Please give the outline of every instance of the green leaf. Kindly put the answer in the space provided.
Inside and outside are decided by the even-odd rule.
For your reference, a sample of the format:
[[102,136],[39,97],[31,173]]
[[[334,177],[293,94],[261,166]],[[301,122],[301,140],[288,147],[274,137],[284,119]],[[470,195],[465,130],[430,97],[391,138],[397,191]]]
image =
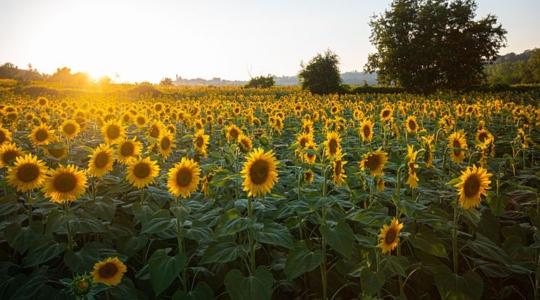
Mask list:
[[361,287],[363,292],[369,295],[373,295],[377,293],[381,289],[385,282],[385,275],[381,272],[377,273],[373,272],[367,268],[361,270],[360,281]]
[[100,245],[95,242],[85,244],[83,248],[76,252],[71,250],[67,250],[64,256],[64,262],[69,268],[73,273],[77,273],[81,274],[87,272],[92,269],[94,263],[100,259],[100,252],[99,254]]
[[293,244],[293,239],[287,228],[287,227],[274,222],[270,223],[264,223],[261,229],[255,231],[255,240],[262,243],[281,246],[288,249],[292,248]]
[[410,240],[414,248],[421,250],[429,254],[439,257],[448,257],[445,246],[439,238],[431,231],[423,229],[418,233],[411,237]]
[[306,242],[302,240],[297,242],[294,247],[289,253],[286,261],[284,271],[286,276],[288,280],[292,280],[305,273],[313,270],[319,266],[322,260],[321,250],[312,251],[307,247]]
[[47,242],[42,242],[36,247],[30,249],[28,253],[23,259],[23,266],[28,267],[39,265],[59,256],[65,249],[65,243],[58,243],[51,240]]
[[206,250],[201,260],[200,264],[224,263],[236,260],[239,255],[240,248],[236,244],[229,242],[221,242],[211,246]]
[[328,241],[328,245],[335,250],[344,256],[349,259],[352,254],[353,246],[355,239],[353,231],[350,227],[346,222],[339,222],[338,225],[332,228],[327,225],[320,226],[320,231],[324,238]]
[[175,224],[175,219],[172,218],[166,210],[162,210],[155,213],[151,219],[144,223],[143,222],[143,227],[141,233],[146,234],[154,234],[161,233],[168,230],[173,228]]
[[251,275],[244,277],[240,271],[236,269],[229,271],[225,277],[224,283],[231,299],[234,300],[249,300],[256,299],[258,300],[271,299],[272,295],[272,289],[274,281],[272,274],[264,267],[260,266],[256,270],[253,275]]
[[480,299],[483,292],[483,281],[481,277],[472,271],[470,271],[462,276],[453,273],[446,267],[437,267],[434,271],[435,282],[442,299]]
[[387,256],[384,260],[383,265],[384,263],[384,269],[388,270],[390,276],[395,275],[399,275],[403,277],[407,277],[407,275],[406,271],[409,265],[409,263],[406,257],[402,256]]
[[167,254],[170,250],[170,248],[166,249],[158,249],[153,253],[148,262],[150,274],[150,281],[157,296],[169,287],[174,280],[187,265],[187,257],[183,254],[178,254],[172,257]]
[[180,290],[174,293],[172,299],[175,300],[211,300],[216,298],[212,289],[209,285],[204,282],[200,282],[194,289],[188,292]]

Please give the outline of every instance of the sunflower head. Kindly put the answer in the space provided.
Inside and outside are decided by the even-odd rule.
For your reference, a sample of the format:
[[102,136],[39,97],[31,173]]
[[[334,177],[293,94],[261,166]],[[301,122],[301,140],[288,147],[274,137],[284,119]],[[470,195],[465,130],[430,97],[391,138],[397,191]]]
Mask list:
[[11,141],[11,136],[12,136],[10,131],[0,126],[0,146],[3,145],[3,144]]
[[200,168],[198,163],[191,159],[183,157],[179,163],[169,170],[168,177],[169,175],[167,185],[170,193],[177,197],[187,198],[193,192],[197,189],[200,179]]
[[324,141],[325,149],[325,154],[327,158],[331,159],[336,157],[341,151],[341,138],[338,132],[334,131],[332,131],[327,133],[325,143]]
[[51,199],[51,201],[56,203],[73,202],[83,194],[86,190],[87,178],[83,171],[72,165],[61,166],[53,170],[49,171],[49,175],[45,180],[43,187],[44,194]]
[[54,144],[49,144],[45,149],[46,154],[49,156],[54,158],[58,160],[65,158],[68,154],[68,150],[66,146],[62,143],[52,143]]
[[347,177],[345,171],[344,166],[347,162],[342,159],[343,155],[341,153],[333,160],[332,164],[333,182],[337,185],[341,185],[346,182],[345,181],[346,177]]
[[64,136],[68,139],[72,139],[76,137],[79,134],[80,130],[80,124],[73,120],[67,120],[62,123],[61,127],[61,131]]
[[232,124],[226,127],[226,137],[228,142],[237,142],[238,138],[242,132],[236,125]]
[[22,150],[15,144],[10,142],[9,142],[0,146],[0,168],[3,168],[10,165],[14,163],[17,157],[23,154]]
[[117,156],[119,161],[123,163],[127,163],[130,160],[139,156],[142,148],[141,142],[137,141],[136,138],[134,138],[130,140],[129,139],[125,139],[119,142],[117,150]]
[[204,131],[200,130],[195,133],[195,134],[193,138],[193,144],[196,152],[204,157],[208,156],[207,155],[207,149],[209,141],[209,136],[204,133]]
[[363,142],[371,142],[373,138],[374,132],[373,133],[374,123],[369,119],[364,119],[360,124],[359,132],[360,136],[361,137]]
[[415,134],[418,130],[418,124],[415,116],[412,115],[406,118],[405,123],[404,123],[407,133],[411,134]]
[[40,160],[35,156],[31,154],[17,157],[14,165],[8,169],[7,180],[9,184],[15,187],[18,191],[23,192],[33,190],[42,186],[47,172],[47,168],[44,162]]
[[364,154],[363,158],[360,162],[360,168],[363,170],[369,170],[372,177],[373,176],[379,176],[383,174],[383,170],[386,163],[388,159],[387,154],[380,149]]
[[451,134],[448,139],[448,147],[451,151],[450,152],[451,160],[457,163],[461,163],[465,158],[465,151],[466,151],[468,147],[465,135],[463,131],[458,131]]
[[250,138],[246,135],[242,134],[238,137],[238,145],[239,145],[241,150],[243,153],[247,153],[251,151],[252,149],[252,142]]
[[156,162],[152,160],[148,157],[145,158],[133,159],[128,162],[127,171],[127,180],[134,186],[140,189],[145,187],[150,184],[154,182],[155,178],[159,173],[159,167]]
[[113,120],[109,120],[103,125],[102,129],[102,133],[104,138],[107,143],[111,144],[115,144],[124,139],[125,135],[125,129],[121,122],[119,121]]
[[310,169],[309,169],[304,172],[304,181],[309,184],[311,184],[313,182],[314,178],[314,174],[312,170]]
[[248,192],[248,196],[262,196],[268,193],[276,183],[278,179],[277,167],[278,163],[274,156],[273,151],[269,151],[265,152],[263,149],[259,148],[254,150],[248,155],[247,160],[244,164],[243,170],[241,172],[244,179],[243,184],[243,190]]
[[96,177],[101,177],[107,173],[112,170],[114,161],[112,149],[107,144],[103,144],[98,146],[89,157],[90,159],[88,163],[88,173]]
[[46,145],[50,143],[54,138],[54,131],[50,129],[50,128],[47,124],[43,123],[42,123],[38,126],[34,127],[30,134],[30,138],[33,144],[38,146],[42,145]]
[[175,143],[174,138],[172,134],[165,130],[162,130],[160,137],[158,139],[158,149],[161,155],[165,158],[169,157],[172,152],[173,148],[175,147]]
[[488,173],[488,171],[482,167],[472,166],[474,167],[467,167],[466,170],[462,171],[460,178],[459,176],[460,181],[455,185],[459,192],[459,202],[461,206],[465,209],[476,207],[480,205],[481,196],[487,195],[487,191],[490,187],[490,178],[493,174]]
[[101,283],[110,286],[115,286],[120,284],[124,274],[127,270],[126,265],[116,257],[110,257],[95,264],[93,270],[92,275],[94,283]]
[[385,254],[392,251],[398,246],[399,242],[399,235],[403,227],[403,223],[401,223],[394,217],[389,225],[385,224],[380,230],[378,247],[381,248],[382,253]]

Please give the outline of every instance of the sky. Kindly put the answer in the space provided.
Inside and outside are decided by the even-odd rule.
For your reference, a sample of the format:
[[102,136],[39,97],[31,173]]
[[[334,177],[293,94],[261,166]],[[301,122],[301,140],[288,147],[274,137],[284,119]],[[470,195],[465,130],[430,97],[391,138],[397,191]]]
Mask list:
[[[205,78],[219,77],[232,80],[245,80],[257,75],[296,75],[300,69],[300,63],[329,48],[339,55],[341,72],[362,70],[368,55],[375,50],[369,41],[370,29],[368,23],[371,16],[381,13],[390,6],[391,0],[244,0],[217,1],[144,0],[0,0],[0,64],[10,62],[24,69],[30,63],[41,72],[52,73],[60,66],[68,66],[74,71],[88,72],[94,79],[106,75],[118,82],[158,81],[164,77]],[[507,32],[507,47],[500,53],[519,52],[540,46],[540,0],[477,0],[479,18],[489,13],[496,15]]]

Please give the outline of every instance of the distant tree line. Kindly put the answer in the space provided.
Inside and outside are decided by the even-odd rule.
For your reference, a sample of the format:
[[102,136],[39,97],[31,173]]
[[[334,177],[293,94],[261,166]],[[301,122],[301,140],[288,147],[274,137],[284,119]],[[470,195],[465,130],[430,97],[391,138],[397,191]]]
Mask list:
[[533,50],[529,50],[517,55],[513,53],[505,55],[497,59],[496,63],[489,65],[487,65],[485,69],[487,77],[487,83],[491,85],[502,85],[523,84],[540,83],[540,49],[535,49]]
[[[38,72],[37,70],[33,68],[31,64],[28,65],[28,69],[20,69],[15,65],[9,62],[0,66],[0,79],[13,79],[22,82],[41,80],[51,82],[60,82],[69,85],[79,86],[91,83],[91,79],[88,74],[81,72],[72,73],[71,69],[66,67],[58,68],[54,73],[50,75]],[[111,78],[105,77],[100,80],[100,83],[109,83]]]
[[251,78],[247,84],[244,86],[247,88],[269,88],[273,86],[274,86],[275,82],[274,78],[271,74],[267,76],[259,76]]

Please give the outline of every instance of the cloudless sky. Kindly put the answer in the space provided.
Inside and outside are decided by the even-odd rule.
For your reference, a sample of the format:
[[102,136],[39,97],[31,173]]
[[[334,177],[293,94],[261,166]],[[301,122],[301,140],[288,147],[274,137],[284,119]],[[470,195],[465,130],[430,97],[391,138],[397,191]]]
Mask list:
[[[300,61],[307,61],[316,54],[329,48],[337,53],[341,60],[341,71],[362,70],[368,54],[374,50],[369,41],[370,30],[368,23],[372,15],[381,13],[390,6],[391,0],[277,0],[273,1],[253,0],[210,1],[150,0],[0,0],[0,63],[11,62],[24,69],[30,63],[41,72],[53,73],[59,66],[69,66],[72,70],[88,72],[93,78],[107,75],[118,81],[157,81],[166,76],[173,78],[177,74],[185,78],[201,77],[208,79],[214,77],[243,80],[255,75],[294,75],[300,70]],[[517,52],[540,46],[540,0],[478,0],[478,16],[494,13],[507,31],[508,46],[500,53]]]

